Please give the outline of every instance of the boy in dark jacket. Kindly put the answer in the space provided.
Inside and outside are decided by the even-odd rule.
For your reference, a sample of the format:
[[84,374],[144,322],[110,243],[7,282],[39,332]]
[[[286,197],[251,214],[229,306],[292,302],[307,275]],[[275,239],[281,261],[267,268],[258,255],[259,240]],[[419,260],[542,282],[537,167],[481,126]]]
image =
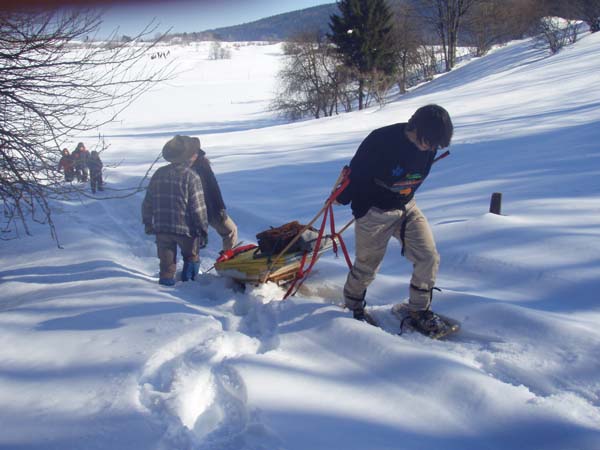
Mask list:
[[350,184],[338,198],[338,203],[350,204],[355,218],[356,256],[344,287],[345,303],[356,319],[374,322],[365,311],[365,296],[367,287],[374,279],[386,251],[389,240],[394,237],[400,240],[404,255],[413,265],[408,304],[402,305],[409,311],[412,322],[416,327],[427,334],[434,334],[444,325],[438,316],[429,309],[440,260],[429,224],[414,200],[414,194],[429,174],[438,149],[449,146],[453,133],[453,127],[448,111],[437,105],[428,105],[418,109],[407,123],[399,123],[374,130],[360,145],[350,164]]
[[61,168],[64,173],[64,179],[68,182],[72,182],[75,176],[74,160],[68,149],[64,148],[62,151],[62,156],[59,162],[58,169],[60,172]]
[[160,262],[159,284],[170,286],[175,285],[177,247],[180,248],[184,261],[182,281],[194,280],[199,271],[198,241],[206,242],[208,226],[202,184],[200,178],[191,167],[198,155],[199,145],[193,138],[177,135],[165,144],[162,151],[164,159],[172,163],[158,169],[151,178],[142,206],[142,217],[146,234],[156,234],[157,251]]
[[213,172],[209,161],[206,157],[204,151],[200,149],[200,142],[198,138],[192,138],[196,140],[199,148],[198,153],[198,157],[192,167],[200,177],[202,182],[209,225],[215,229],[222,239],[222,251],[232,249],[237,243],[237,227],[234,221],[228,216],[219,185]]
[[90,182],[92,193],[96,193],[96,190],[103,191],[103,183],[102,174],[103,164],[99,156],[98,152],[94,150],[91,154],[87,164],[89,169]]

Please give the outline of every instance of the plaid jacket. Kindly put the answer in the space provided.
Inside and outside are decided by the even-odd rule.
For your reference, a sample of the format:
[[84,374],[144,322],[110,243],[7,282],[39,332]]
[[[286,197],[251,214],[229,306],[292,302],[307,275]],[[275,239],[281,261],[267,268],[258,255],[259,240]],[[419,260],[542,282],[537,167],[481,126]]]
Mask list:
[[200,177],[191,169],[187,166],[182,164],[171,164],[158,169],[151,178],[142,206],[142,218],[145,226],[151,226],[156,233],[170,233],[192,237],[201,236],[206,237],[208,230],[206,206]]

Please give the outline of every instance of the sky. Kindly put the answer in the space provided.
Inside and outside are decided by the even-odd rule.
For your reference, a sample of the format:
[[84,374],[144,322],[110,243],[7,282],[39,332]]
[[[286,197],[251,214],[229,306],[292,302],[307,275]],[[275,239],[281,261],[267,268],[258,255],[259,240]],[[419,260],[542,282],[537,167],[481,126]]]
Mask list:
[[200,1],[181,0],[166,2],[130,2],[125,4],[117,2],[102,6],[106,10],[102,32],[109,32],[119,27],[119,34],[134,34],[139,31],[152,20],[156,19],[160,24],[159,31],[165,31],[171,28],[173,33],[201,31],[250,22],[278,14],[334,2],[334,0],[288,0],[284,2],[277,0],[226,0]]

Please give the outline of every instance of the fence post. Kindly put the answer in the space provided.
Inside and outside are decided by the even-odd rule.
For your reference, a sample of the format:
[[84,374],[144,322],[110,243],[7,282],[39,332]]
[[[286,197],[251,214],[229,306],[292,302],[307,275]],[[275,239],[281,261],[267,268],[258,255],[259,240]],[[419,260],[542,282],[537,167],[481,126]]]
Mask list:
[[501,213],[502,193],[493,193],[491,197],[490,206],[489,212],[495,214],[500,215]]

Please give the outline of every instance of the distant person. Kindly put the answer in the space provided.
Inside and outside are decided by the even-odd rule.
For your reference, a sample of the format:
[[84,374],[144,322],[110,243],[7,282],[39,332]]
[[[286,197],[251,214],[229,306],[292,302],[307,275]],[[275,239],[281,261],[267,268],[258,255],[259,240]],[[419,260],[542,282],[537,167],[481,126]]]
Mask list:
[[73,182],[75,175],[75,163],[73,158],[68,149],[64,148],[62,151],[62,156],[59,162],[58,169],[60,171],[62,170],[64,174],[64,178],[66,182]]
[[88,165],[89,153],[84,144],[80,142],[75,149],[72,154],[74,160],[75,166],[76,177],[79,182],[88,182]]
[[346,306],[353,311],[354,318],[372,323],[373,319],[365,312],[365,298],[367,288],[374,279],[385,254],[389,241],[393,237],[399,240],[403,249],[402,253],[413,265],[408,304],[402,304],[408,309],[413,326],[426,334],[435,332],[446,324],[430,309],[432,296],[440,261],[431,229],[425,217],[416,204],[414,194],[430,172],[437,150],[449,146],[453,133],[453,125],[447,110],[437,105],[428,105],[418,109],[407,123],[399,123],[377,129],[370,133],[359,147],[350,164],[350,184],[337,199],[339,203],[350,204],[355,218],[356,254],[354,263],[347,277],[343,292]]
[[151,178],[142,206],[142,217],[146,234],[156,234],[157,251],[160,262],[159,284],[172,287],[175,283],[177,248],[181,251],[184,263],[181,277],[182,281],[195,280],[199,270],[199,247],[206,246],[208,226],[206,208],[201,179],[191,167],[198,156],[199,141],[190,137],[177,135],[166,143],[162,151],[164,159],[172,163],[158,169]]
[[198,138],[192,138],[197,143],[198,149],[198,156],[192,167],[200,177],[202,182],[209,226],[215,229],[222,239],[222,251],[232,249],[237,243],[238,230],[235,222],[228,216],[219,185],[204,151],[200,147],[200,142]]
[[99,156],[98,152],[94,150],[91,154],[88,160],[88,165],[90,180],[91,189],[92,193],[96,193],[96,191],[104,191],[102,174],[103,164]]

